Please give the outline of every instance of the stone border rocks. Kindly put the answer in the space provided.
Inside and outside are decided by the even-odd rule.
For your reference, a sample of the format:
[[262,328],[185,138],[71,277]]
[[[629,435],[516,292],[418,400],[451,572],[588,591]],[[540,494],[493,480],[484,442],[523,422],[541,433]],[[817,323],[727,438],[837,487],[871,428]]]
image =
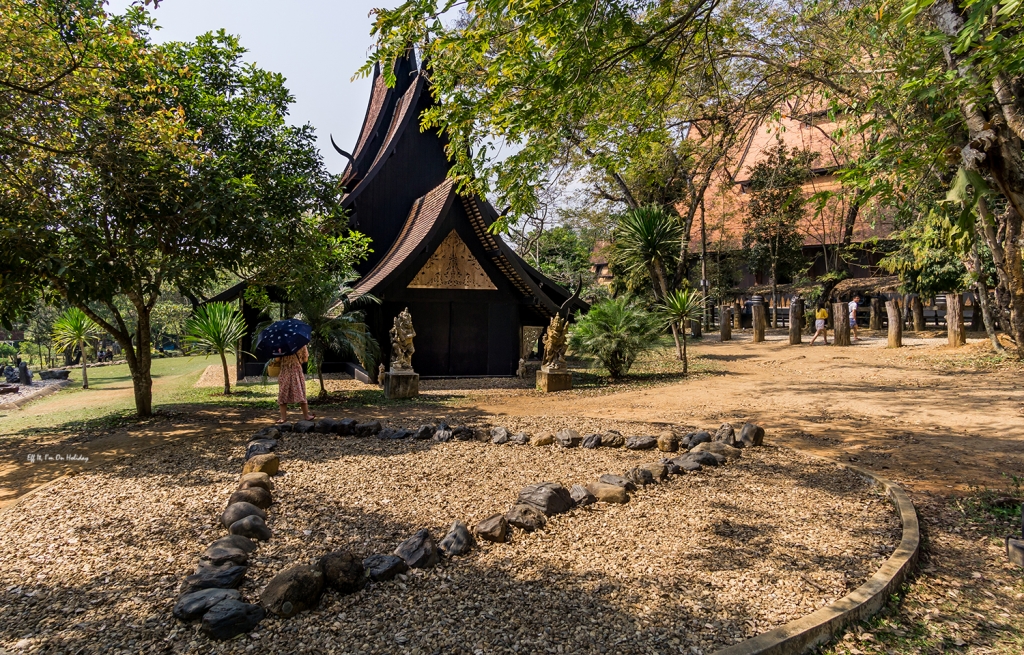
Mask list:
[[865,619],[877,613],[900,587],[916,567],[920,551],[920,529],[915,507],[906,492],[896,484],[865,469],[811,455],[815,458],[837,464],[873,481],[884,488],[894,505],[903,525],[902,541],[894,552],[870,579],[846,596],[810,614],[779,627],[729,647],[715,651],[713,655],[793,655],[811,652],[829,641],[841,630],[851,624]]

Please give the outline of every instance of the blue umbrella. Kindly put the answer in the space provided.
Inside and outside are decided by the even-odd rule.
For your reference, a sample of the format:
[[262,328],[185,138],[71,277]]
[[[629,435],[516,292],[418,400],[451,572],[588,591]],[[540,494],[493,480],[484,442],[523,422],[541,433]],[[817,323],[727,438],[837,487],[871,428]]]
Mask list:
[[258,359],[266,359],[286,356],[294,354],[310,342],[312,335],[312,328],[304,322],[294,319],[287,319],[273,323],[259,333],[254,350]]

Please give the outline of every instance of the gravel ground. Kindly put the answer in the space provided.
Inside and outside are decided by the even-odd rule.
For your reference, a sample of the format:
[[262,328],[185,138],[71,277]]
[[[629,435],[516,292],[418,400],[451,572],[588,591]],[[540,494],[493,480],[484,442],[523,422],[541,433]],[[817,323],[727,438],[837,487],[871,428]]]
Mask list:
[[58,380],[44,380],[36,379],[29,385],[19,385],[17,393],[13,393],[0,395],[0,404],[6,404],[14,402],[37,392],[46,387],[60,384],[64,381]]
[[[706,653],[800,617],[848,593],[873,573],[899,540],[899,523],[887,500],[857,476],[837,466],[772,446],[748,451],[727,466],[678,477],[636,493],[628,505],[585,507],[551,519],[545,530],[532,534],[516,532],[510,544],[483,544],[468,555],[349,596],[327,592],[318,609],[286,621],[269,616],[252,634],[224,643],[209,642],[194,626],[175,621],[170,613],[180,581],[193,570],[199,551],[224,532],[217,519],[242,467],[246,433],[146,451],[99,471],[60,480],[0,516],[0,646],[13,652],[64,653],[212,652],[465,653]],[[459,443],[396,442],[325,435],[291,435],[279,444],[283,473],[278,476],[269,521],[276,537],[255,553],[241,593],[251,603],[278,569],[345,547],[363,556],[389,552],[417,529],[427,526],[439,540],[454,519],[474,522],[509,507],[522,486],[539,481],[582,482],[659,458],[659,453]],[[502,419],[510,429],[553,429],[564,419]],[[623,433],[655,431],[653,426],[625,425]]]

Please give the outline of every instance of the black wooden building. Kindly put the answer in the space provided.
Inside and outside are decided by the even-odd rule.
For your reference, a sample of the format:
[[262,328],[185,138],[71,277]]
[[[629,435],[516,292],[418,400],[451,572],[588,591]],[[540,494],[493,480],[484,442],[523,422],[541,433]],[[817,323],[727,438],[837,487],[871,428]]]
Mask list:
[[[343,202],[352,227],[372,238],[373,255],[358,268],[357,294],[372,294],[383,301],[366,309],[368,324],[380,344],[385,365],[390,360],[389,330],[397,313],[408,306],[417,334],[412,367],[423,377],[515,375],[522,351],[524,326],[544,326],[572,294],[526,263],[498,236],[486,231],[498,215],[485,199],[458,194],[448,176],[451,165],[445,154],[445,135],[435,130],[421,131],[419,117],[434,101],[425,68],[417,67],[413,53],[395,63],[396,84],[389,89],[379,69],[374,74],[372,91],[364,122],[343,179],[346,191]],[[584,302],[572,298],[569,311],[588,308]]]

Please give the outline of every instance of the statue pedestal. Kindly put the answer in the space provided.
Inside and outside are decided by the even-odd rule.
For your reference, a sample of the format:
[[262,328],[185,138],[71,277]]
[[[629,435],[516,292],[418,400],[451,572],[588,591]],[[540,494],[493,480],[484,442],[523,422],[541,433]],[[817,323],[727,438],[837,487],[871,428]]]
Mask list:
[[569,390],[573,389],[572,380],[572,375],[569,371],[546,370],[542,367],[536,374],[536,385],[537,389],[545,393]]
[[383,383],[385,399],[397,399],[418,397],[419,391],[419,383],[420,375],[410,370],[393,370],[385,374]]

